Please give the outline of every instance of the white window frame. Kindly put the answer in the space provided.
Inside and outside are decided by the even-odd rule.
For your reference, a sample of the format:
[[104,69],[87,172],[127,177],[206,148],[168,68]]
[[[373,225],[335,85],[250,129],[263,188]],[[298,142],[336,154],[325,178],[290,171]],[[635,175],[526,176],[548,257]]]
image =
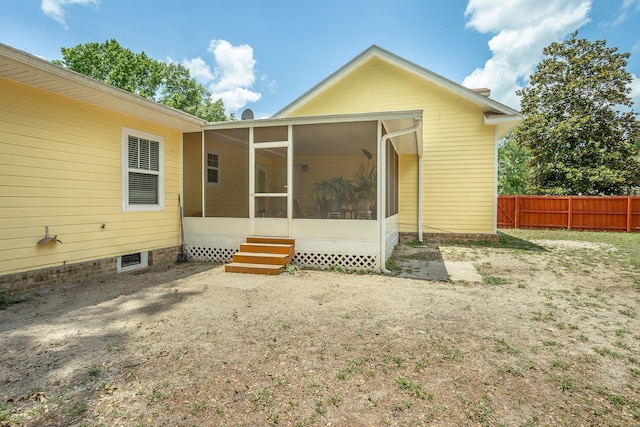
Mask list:
[[[206,154],[207,154],[205,161],[205,168],[206,174],[205,178],[207,186],[219,186],[221,182],[221,156],[219,152],[215,150],[208,149]],[[217,170],[218,174],[218,178],[217,182],[209,182],[208,177],[208,172],[210,169]],[[210,167],[208,164],[208,158],[210,154],[218,156],[218,167]]]
[[117,273],[123,273],[143,269],[149,267],[148,260],[148,251],[139,252],[141,261],[140,263],[132,264],[125,266],[123,266],[122,260],[122,256],[119,256],[117,262]]
[[[160,211],[164,210],[164,183],[165,179],[164,166],[164,138],[160,136],[137,130],[124,127],[122,129],[122,210],[126,212],[129,211]],[[128,161],[129,154],[128,151],[128,142],[129,136],[131,136],[156,142],[159,144],[159,172],[137,169],[130,169]],[[158,204],[129,204],[129,171],[153,174],[157,174],[158,178]]]

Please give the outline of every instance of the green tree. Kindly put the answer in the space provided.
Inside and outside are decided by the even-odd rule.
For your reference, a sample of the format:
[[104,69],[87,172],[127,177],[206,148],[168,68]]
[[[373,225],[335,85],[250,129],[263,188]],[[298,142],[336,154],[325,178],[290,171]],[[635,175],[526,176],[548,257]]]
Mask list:
[[196,82],[191,76],[187,68],[179,64],[171,63],[173,64],[165,64],[163,84],[160,90],[159,102],[171,107],[178,109],[211,122],[228,120],[224,112],[224,105],[221,98],[214,102],[211,101],[211,94],[201,85]]
[[605,41],[590,41],[577,38],[577,31],[563,43],[552,43],[542,51],[546,57],[538,66],[528,85],[517,93],[522,96],[521,108],[525,118],[514,134],[518,143],[531,151],[531,169],[529,179],[529,192],[533,194],[626,194],[640,184],[640,164],[637,158],[638,150],[634,143],[640,135],[640,126],[632,109],[633,103],[630,97],[632,76],[626,69],[629,53],[618,53],[616,48],[608,48]]
[[149,99],[186,112],[209,121],[227,121],[222,100],[212,102],[210,93],[191,76],[188,69],[180,64],[166,63],[152,59],[143,52],[138,54],[121,46],[114,38],[103,43],[93,42],[69,48],[61,48],[63,59],[52,61],[57,64],[100,81]]
[[508,194],[515,195],[527,193],[527,182],[529,175],[529,163],[531,156],[529,149],[527,147],[519,145],[514,136],[513,131],[499,142],[498,151],[498,190],[499,194]]

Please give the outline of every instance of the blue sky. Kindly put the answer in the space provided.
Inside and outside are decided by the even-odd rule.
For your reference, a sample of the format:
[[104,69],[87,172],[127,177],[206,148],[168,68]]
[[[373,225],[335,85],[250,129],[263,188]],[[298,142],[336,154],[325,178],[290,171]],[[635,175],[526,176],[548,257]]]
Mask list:
[[[58,0],[4,0],[0,22],[0,42],[49,60],[61,58],[60,48],[115,39],[123,46],[137,52],[143,51],[155,59],[182,63],[188,66],[194,76],[217,97],[222,97],[228,110],[238,116],[246,108],[252,108],[257,118],[270,116],[366,49],[374,44],[468,87],[490,87],[493,98],[519,110],[515,89],[525,84],[542,57],[542,48],[553,41],[561,41],[577,29],[580,36],[592,40],[607,40],[608,46],[632,53],[627,69],[640,79],[640,0],[323,0],[319,1],[251,0],[238,1]],[[640,111],[640,80],[634,80],[633,91],[636,111]]]

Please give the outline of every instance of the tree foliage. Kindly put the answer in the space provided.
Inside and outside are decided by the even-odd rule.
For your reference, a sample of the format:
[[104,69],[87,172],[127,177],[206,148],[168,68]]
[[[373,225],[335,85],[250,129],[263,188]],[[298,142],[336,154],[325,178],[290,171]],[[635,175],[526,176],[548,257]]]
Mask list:
[[627,193],[640,184],[640,164],[637,159],[638,149],[634,144],[640,135],[640,126],[632,109],[633,103],[630,97],[632,76],[626,69],[629,53],[618,53],[616,48],[608,48],[605,41],[590,41],[578,38],[576,32],[563,43],[552,43],[542,51],[546,57],[539,65],[529,84],[517,94],[522,95],[521,108],[525,118],[515,132],[516,143],[528,148],[531,153],[529,184],[529,192],[533,194],[577,194],[590,195]]
[[190,75],[189,70],[181,64],[166,63],[152,59],[143,52],[138,54],[121,46],[114,38],[103,43],[93,42],[69,48],[61,48],[63,59],[53,62],[69,69],[146,98],[186,112],[209,121],[227,121],[222,100],[212,102],[210,93]]
[[527,193],[527,183],[529,176],[529,163],[531,156],[529,149],[526,147],[518,144],[514,136],[513,131],[500,141],[498,148],[498,190],[499,194],[505,194],[518,195]]

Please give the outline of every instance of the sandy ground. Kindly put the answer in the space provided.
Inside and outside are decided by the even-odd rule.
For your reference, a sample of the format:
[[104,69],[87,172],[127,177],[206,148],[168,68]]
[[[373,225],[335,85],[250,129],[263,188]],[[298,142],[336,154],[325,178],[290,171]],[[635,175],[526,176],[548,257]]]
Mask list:
[[[640,283],[638,272],[629,270],[614,248],[599,244],[538,241],[525,250],[457,246],[427,247],[401,246],[395,257],[395,276],[300,270],[274,277],[224,273],[223,267],[193,263],[178,265],[163,271],[121,275],[94,282],[47,291],[0,312],[0,426],[77,426],[324,425],[342,426],[485,425],[525,426],[544,425],[640,425],[640,295],[633,286]],[[472,268],[479,281],[443,277],[424,281],[425,275],[456,265]]]

